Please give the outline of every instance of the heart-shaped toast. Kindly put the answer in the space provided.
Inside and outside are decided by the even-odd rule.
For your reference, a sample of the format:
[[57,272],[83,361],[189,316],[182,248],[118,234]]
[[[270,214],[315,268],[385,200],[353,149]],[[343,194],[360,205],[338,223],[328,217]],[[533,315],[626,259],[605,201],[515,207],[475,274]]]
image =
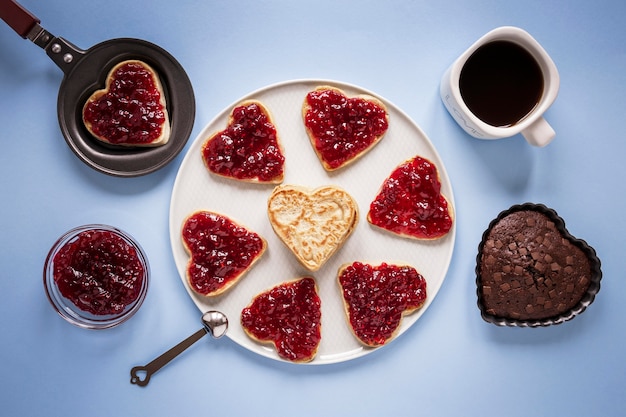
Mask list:
[[261,102],[249,100],[241,103],[234,107],[230,115],[226,129],[212,134],[204,143],[201,150],[203,161],[208,170],[218,175],[246,182],[277,183],[282,182],[284,175],[284,157],[275,125],[267,108]]
[[246,334],[254,340],[261,343],[272,343],[275,347],[278,354],[283,359],[294,362],[310,362],[316,354],[321,340],[321,302],[314,279],[310,277],[306,277],[280,284],[254,297],[250,304],[241,311],[241,324]]
[[239,281],[242,277],[263,254],[267,247],[266,241],[257,234],[236,223],[226,216],[217,213],[206,211],[198,211],[186,218],[182,230],[182,241],[185,249],[190,256],[186,271],[187,278],[190,288],[195,292],[204,296],[215,296],[223,293]]
[[522,205],[516,205],[502,212],[491,222],[482,239],[477,257],[477,284],[478,304],[484,320],[498,325],[521,326],[542,326],[561,323],[572,318],[586,309],[599,290],[601,277],[600,262],[594,250],[586,242],[571,235],[567,230],[564,222],[555,211],[540,204],[527,203]]
[[105,88],[94,92],[88,99],[83,107],[82,116],[84,125],[91,134],[97,139],[108,144],[131,147],[151,147],[163,145],[168,142],[171,130],[164,91],[157,72],[144,62],[137,60],[128,60],[119,63],[112,68],[107,76]]
[[382,139],[388,128],[388,114],[385,104],[375,97],[368,95],[361,95],[354,97],[349,97],[340,89],[327,86],[321,86],[308,93],[302,107],[302,112],[306,131],[317,155],[326,170],[331,171],[341,168],[361,157]]
[[312,190],[304,187],[291,185],[277,186],[268,199],[268,214],[271,225],[276,234],[293,253],[303,266],[312,271],[318,270],[343,244],[356,226],[358,219],[358,208],[356,203],[347,192],[337,186],[324,186]]
[[384,182],[370,207],[367,218],[370,223],[400,236],[423,240],[432,240],[445,236],[451,229],[453,222],[453,211],[446,198],[441,192],[441,185],[438,172],[434,163],[420,156],[416,156],[398,166]]
[[422,307],[427,297],[427,285],[425,280],[413,267],[405,265],[393,265],[384,263],[374,266],[359,262],[355,262],[341,267],[338,273],[338,280],[349,325],[353,333],[362,344],[372,347],[383,345],[393,338],[397,333],[403,316],[411,313]]

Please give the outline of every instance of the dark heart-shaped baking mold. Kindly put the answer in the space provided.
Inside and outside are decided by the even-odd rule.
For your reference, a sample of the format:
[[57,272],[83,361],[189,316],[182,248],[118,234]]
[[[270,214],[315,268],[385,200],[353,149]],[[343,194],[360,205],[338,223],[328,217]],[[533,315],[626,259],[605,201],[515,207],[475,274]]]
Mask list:
[[[483,235],[479,245],[476,260],[476,267],[477,303],[484,321],[500,326],[519,327],[535,327],[555,325],[563,323],[572,319],[583,312],[594,300],[600,289],[600,283],[602,276],[601,263],[594,249],[585,241],[575,237],[566,229],[564,220],[558,215],[556,211],[542,204],[532,203],[525,203],[512,206],[508,209],[501,212],[489,225]],[[591,272],[589,288],[580,301],[571,309],[559,315],[541,319],[521,320],[492,315],[485,310],[481,291],[481,278],[480,274],[481,256],[489,231],[501,220],[512,213],[529,210],[535,211],[545,215],[553,222],[561,236],[567,239],[574,245],[580,248],[589,260]]]

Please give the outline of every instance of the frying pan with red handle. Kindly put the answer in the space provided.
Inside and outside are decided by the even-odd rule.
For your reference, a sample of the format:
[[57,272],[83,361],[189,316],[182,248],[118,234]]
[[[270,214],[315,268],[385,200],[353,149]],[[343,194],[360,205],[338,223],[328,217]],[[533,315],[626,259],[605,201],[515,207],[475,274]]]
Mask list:
[[[67,143],[75,154],[85,163],[98,171],[114,176],[129,177],[144,175],[160,169],[176,157],[184,147],[191,133],[195,117],[195,98],[191,83],[186,73],[178,61],[166,51],[158,46],[143,40],[128,38],[111,39],[98,44],[86,50],[82,50],[66,40],[51,34],[40,25],[40,20],[14,0],[0,0],[0,17],[23,38],[31,41],[45,50],[47,54],[64,73],[58,96],[57,110],[60,127]],[[162,82],[171,124],[171,137],[165,145],[151,148],[127,148],[108,146],[92,137],[82,122],[82,108],[89,96],[96,90],[104,87],[107,74],[117,63],[130,59],[138,59],[148,64],[157,71]]]

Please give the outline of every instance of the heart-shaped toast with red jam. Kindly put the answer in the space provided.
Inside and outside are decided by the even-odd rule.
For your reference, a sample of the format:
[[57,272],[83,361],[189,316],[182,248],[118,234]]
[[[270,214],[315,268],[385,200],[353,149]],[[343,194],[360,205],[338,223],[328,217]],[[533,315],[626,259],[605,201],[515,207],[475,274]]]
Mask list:
[[384,345],[396,335],[404,315],[410,314],[422,307],[427,299],[427,285],[425,280],[413,267],[405,265],[393,265],[385,263],[375,266],[359,262],[355,262],[341,267],[338,273],[338,280],[349,325],[353,333],[362,344],[372,347]]
[[262,343],[270,343],[274,345],[279,356],[284,359],[293,362],[309,362],[315,357],[321,340],[321,302],[314,279],[310,277],[306,277],[280,284],[254,297],[250,304],[241,311],[241,324],[246,334],[255,341]]
[[171,130],[164,91],[157,72],[144,62],[137,60],[128,60],[119,63],[112,68],[107,77],[105,88],[94,92],[84,104],[82,114],[83,122],[88,131],[97,139],[107,144],[131,147],[152,147],[164,145],[168,142]]
[[209,171],[221,176],[247,182],[272,183],[279,183],[283,181],[285,160],[275,125],[267,108],[261,102],[251,100],[245,101],[234,107],[229,117],[228,124],[224,130],[212,134],[204,143],[201,150],[203,161]]
[[367,219],[370,223],[400,236],[423,240],[432,240],[445,236],[450,230],[453,224],[453,210],[446,198],[441,192],[441,185],[437,168],[434,163],[420,156],[416,156],[398,166],[384,182],[381,187],[378,194],[370,206]]
[[326,170],[331,171],[341,168],[355,161],[371,149],[382,139],[388,128],[389,121],[386,106],[381,100],[369,95],[361,95],[354,97],[349,97],[340,89],[327,86],[321,86],[308,93],[302,107],[302,112],[306,131],[317,155]]
[[266,241],[257,234],[236,223],[226,216],[208,211],[198,211],[186,218],[182,228],[182,241],[185,249],[190,256],[186,271],[187,280],[191,289],[198,294],[205,296],[213,296],[220,295],[238,282],[243,276],[263,254],[267,247]]
[[516,205],[502,212],[489,225],[480,244],[476,267],[478,303],[483,318],[488,322],[500,325],[531,327],[557,324],[571,319],[586,309],[599,290],[601,277],[600,262],[594,250],[585,241],[576,238],[569,233],[562,218],[553,210],[541,204],[526,203],[522,205]]
[[312,271],[316,271],[342,246],[354,229],[358,221],[358,206],[352,197],[344,190],[335,186],[325,186],[314,189],[292,185],[277,186],[268,199],[268,216],[274,232],[292,252],[303,266]]

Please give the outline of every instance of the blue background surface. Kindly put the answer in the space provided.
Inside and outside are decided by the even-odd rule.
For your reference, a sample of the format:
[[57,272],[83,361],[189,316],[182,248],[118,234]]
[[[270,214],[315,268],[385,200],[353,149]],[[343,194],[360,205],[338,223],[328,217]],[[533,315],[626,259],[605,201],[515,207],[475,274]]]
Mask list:
[[[129,368],[146,363],[201,327],[199,313],[178,277],[169,245],[168,225],[169,199],[182,154],[162,170],[140,178],[117,178],[98,173],[79,161],[66,145],[57,124],[56,101],[62,73],[37,46],[20,38],[5,24],[0,25],[0,245],[1,413],[6,416],[341,415],[621,416],[626,414],[626,325],[624,321],[626,224],[624,119],[626,114],[626,4],[621,0],[590,2],[586,0],[462,1],[231,1],[24,0],[22,4],[41,19],[43,28],[84,48],[114,37],[134,37],[154,42],[172,53],[186,69],[196,92],[197,116],[191,139],[218,113],[240,97],[266,85],[291,79],[325,78],[361,85],[401,107],[428,134],[444,161],[454,189],[457,220],[455,251],[448,275],[435,301],[415,326],[385,348],[356,360],[328,366],[295,366],[257,356],[227,339],[203,340],[153,377],[147,388],[130,385]],[[476,306],[474,269],[477,245],[490,220],[511,205],[528,201],[547,204],[564,218],[570,232],[592,244],[601,259],[604,276],[599,296],[584,314],[562,325],[537,329],[500,328],[483,322]],[[553,58],[561,74],[561,92],[546,116],[558,135],[547,148],[531,148],[520,135],[499,141],[482,141],[466,136],[446,111],[438,95],[440,77],[457,56],[485,32],[502,25],[520,26],[534,36]],[[121,227],[140,241],[150,259],[153,275],[146,303],[132,320],[114,329],[99,332],[77,329],[59,318],[48,303],[42,285],[43,260],[54,241],[69,228],[95,222]]]

